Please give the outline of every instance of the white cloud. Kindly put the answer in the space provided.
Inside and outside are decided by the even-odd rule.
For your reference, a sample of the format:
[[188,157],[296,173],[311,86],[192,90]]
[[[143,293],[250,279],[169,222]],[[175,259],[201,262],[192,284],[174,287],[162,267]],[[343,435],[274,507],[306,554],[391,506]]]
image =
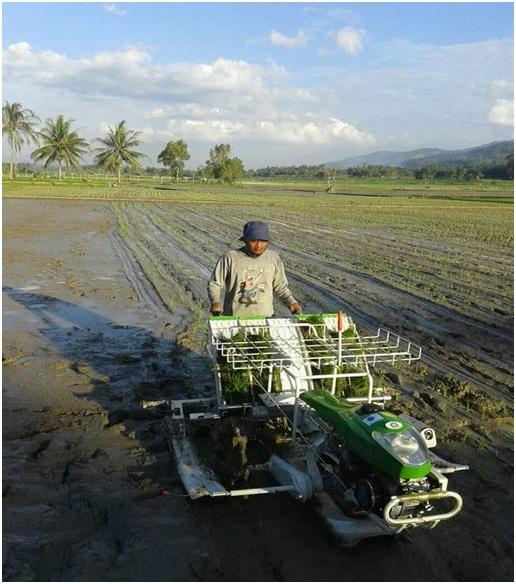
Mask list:
[[507,94],[512,94],[513,90],[513,83],[509,81],[505,80],[495,80],[490,83],[489,87],[489,91],[491,95],[496,96]]
[[297,104],[318,102],[318,98],[307,89],[289,86],[290,76],[287,70],[271,61],[262,66],[249,63],[243,60],[216,59],[210,63],[188,63],[154,64],[148,50],[141,46],[128,46],[116,51],[103,51],[86,58],[74,60],[53,52],[36,52],[28,43],[22,42],[8,47],[4,52],[4,67],[5,79],[20,85],[21,81],[49,89],[66,90],[71,94],[79,95],[83,99],[126,99],[152,101],[142,114],[144,118],[159,118],[170,116],[184,118],[214,118],[234,116],[268,116],[277,108],[293,107]]
[[142,128],[138,128],[134,131],[138,132],[138,139],[143,143],[147,143],[152,142],[155,138],[157,133],[155,129],[151,127],[140,127]]
[[7,53],[13,58],[27,56],[31,53],[31,47],[29,43],[25,42],[19,42],[9,45],[7,48]]
[[[138,135],[138,140],[144,144],[150,143],[159,139],[170,137],[170,133],[165,131],[153,128],[148,126],[142,127],[137,127],[134,125],[130,124],[130,130],[136,132]],[[118,122],[114,123],[103,122],[98,123],[95,135],[96,139],[92,142],[94,147],[98,147],[101,145],[96,142],[97,137],[103,137],[114,129]]]
[[290,95],[295,99],[302,102],[315,102],[319,100],[314,94],[309,91],[305,89],[295,89],[290,92]]
[[179,104],[172,106],[154,108],[151,110],[143,112],[143,118],[160,118],[169,117],[173,115],[191,116],[197,118],[203,118],[217,116],[222,114],[221,108],[215,107],[207,107],[194,103],[187,103],[183,104]]
[[3,53],[5,79],[10,80],[29,79],[31,83],[64,89],[82,96],[130,97],[128,98],[169,100],[188,102],[199,101],[212,102],[215,95],[230,96],[233,101],[245,103],[252,99],[263,99],[269,93],[263,81],[264,70],[259,66],[250,64],[242,60],[217,59],[208,64],[177,63],[164,65],[151,63],[151,54],[143,47],[127,47],[121,50],[100,52],[90,58],[75,60],[50,52],[35,52],[26,41],[9,46]]
[[255,93],[260,93],[263,87],[261,76],[262,71],[261,67],[252,65],[242,60],[230,60],[219,58],[209,64],[199,64],[195,65],[189,64],[182,66],[171,66],[169,73],[172,79],[200,90],[222,90],[225,92],[229,90],[248,91]]
[[[446,45],[419,44],[395,40],[377,46],[375,59],[376,67],[350,71],[328,66],[306,71],[307,76],[319,79],[321,102],[337,112],[339,103],[345,104],[347,114],[342,119],[352,117],[359,127],[368,119],[374,124],[374,135],[380,142],[381,136],[400,135],[400,128],[410,125],[419,136],[419,144],[452,148],[460,148],[506,138],[507,130],[486,123],[486,117],[495,100],[487,94],[493,80],[512,80],[513,60],[513,39],[491,39],[487,41]],[[494,86],[499,89],[508,87],[509,83],[505,81]],[[512,99],[512,95],[496,95],[492,97]],[[396,148],[403,149],[402,138]],[[381,112],[377,109],[381,103]]]
[[299,145],[307,145],[311,144],[320,145],[345,142],[360,145],[370,145],[375,143],[375,139],[370,135],[357,129],[352,125],[336,118],[319,118],[307,115],[302,118],[291,116],[280,121],[266,120],[250,120],[239,122],[228,120],[213,120],[169,119],[165,128],[175,136],[210,141],[214,141],[233,138],[274,141]]
[[301,47],[306,45],[308,41],[308,37],[304,31],[299,30],[295,36],[291,37],[287,36],[280,32],[273,30],[271,30],[269,34],[269,39],[272,44],[282,46],[288,48],[294,48]]
[[514,101],[512,100],[499,98],[488,112],[488,119],[491,123],[502,126],[513,127],[514,121]]
[[273,61],[269,61],[266,66],[263,70],[267,77],[273,80],[278,81],[282,81],[286,80],[289,76],[287,69],[283,66],[278,64]]
[[118,16],[123,16],[126,14],[125,10],[119,8],[114,4],[103,4],[103,9],[107,12],[114,14]]
[[355,55],[362,51],[363,47],[363,38],[365,34],[364,30],[351,27],[348,26],[336,32],[334,36],[337,45],[350,55]]
[[52,51],[33,52],[31,45],[26,42],[19,42],[10,45],[3,52],[3,60],[6,73],[9,71],[23,70],[27,69],[31,71],[36,71],[39,69],[47,67],[48,68],[59,67],[67,61],[64,56]]
[[126,47],[125,49],[118,51],[107,51],[98,53],[91,59],[83,59],[78,62],[79,67],[87,68],[94,67],[101,69],[106,67],[117,66],[121,67],[141,64],[151,61],[151,54],[146,49],[139,47]]
[[229,120],[205,120],[183,119],[170,119],[166,125],[166,129],[170,134],[171,137],[183,137],[187,139],[195,139],[203,141],[218,141],[235,137],[247,136],[247,128],[246,124]]
[[142,115],[143,115],[144,118],[162,118],[168,115],[169,115],[169,113],[168,108],[163,107],[159,107],[157,108],[153,108],[152,110],[144,111]]
[[320,145],[339,142],[348,142],[358,144],[374,144],[375,140],[372,136],[359,130],[354,126],[339,119],[335,118],[319,119],[309,117],[301,120],[292,119],[273,123],[265,121],[257,122],[256,126],[258,134],[262,134],[263,138],[267,138],[283,142],[288,142],[301,145],[304,144],[315,144]]
[[[123,47],[117,50],[89,54],[83,59],[73,59],[55,52],[39,50],[25,42],[15,43],[4,49],[4,96],[10,101],[20,101],[44,119],[61,113],[79,121],[86,138],[102,135],[95,131],[100,119],[108,120],[112,126],[125,118],[130,129],[143,128],[147,142],[141,149],[154,155],[166,140],[184,138],[192,145],[192,156],[196,163],[205,158],[208,145],[224,139],[234,145],[236,154],[247,153],[246,164],[271,164],[275,162],[331,160],[376,148],[403,150],[408,143],[412,147],[435,146],[446,148],[459,148],[512,137],[512,79],[513,39],[491,39],[487,41],[449,45],[416,44],[394,39],[389,42],[375,44],[375,58],[363,68],[348,67],[349,58],[334,66],[330,60],[323,66],[291,70],[268,61],[260,63],[221,58],[202,63],[158,62],[150,49],[143,46]],[[345,49],[336,47],[336,30],[325,40],[332,56]],[[360,47],[364,45],[363,32],[359,30]],[[409,136],[402,135],[409,128]]]

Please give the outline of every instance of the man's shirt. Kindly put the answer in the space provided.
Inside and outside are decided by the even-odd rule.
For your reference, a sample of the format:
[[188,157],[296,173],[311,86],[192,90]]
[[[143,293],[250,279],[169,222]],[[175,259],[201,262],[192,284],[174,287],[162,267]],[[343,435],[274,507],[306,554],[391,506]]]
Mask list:
[[208,292],[211,302],[224,302],[224,315],[231,315],[239,317],[248,316],[259,316],[270,317],[274,314],[273,295],[277,296],[287,307],[296,301],[289,289],[283,265],[278,253],[268,248],[261,256],[250,256],[244,247],[237,250],[230,250],[221,257],[217,263],[208,286]]

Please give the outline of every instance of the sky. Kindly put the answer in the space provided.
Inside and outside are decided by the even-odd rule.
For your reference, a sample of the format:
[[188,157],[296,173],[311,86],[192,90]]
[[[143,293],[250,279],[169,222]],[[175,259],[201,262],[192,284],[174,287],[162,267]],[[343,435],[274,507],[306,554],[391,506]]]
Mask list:
[[[89,3],[3,2],[3,102],[19,102],[45,120],[61,114],[74,120],[73,126],[90,143],[124,119],[129,129],[141,132],[139,150],[147,155],[144,166],[159,166],[156,158],[168,141],[182,139],[188,143],[191,156],[186,168],[196,168],[208,158],[210,148],[219,143],[230,143],[232,154],[241,158],[247,168],[279,165],[323,163],[380,150],[410,150],[429,147],[457,149],[513,138],[513,3]],[[3,160],[9,160],[9,152],[3,141]],[[20,160],[28,160],[30,150],[24,149]]]

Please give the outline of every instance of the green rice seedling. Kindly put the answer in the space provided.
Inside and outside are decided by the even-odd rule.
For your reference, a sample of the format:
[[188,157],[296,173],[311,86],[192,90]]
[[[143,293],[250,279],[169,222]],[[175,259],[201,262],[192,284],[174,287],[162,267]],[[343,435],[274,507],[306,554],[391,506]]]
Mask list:
[[[339,397],[345,398],[354,397],[363,397],[367,396],[369,387],[368,377],[360,377],[337,378],[335,384],[335,394]],[[325,375],[329,375],[361,372],[360,369],[347,365],[336,366],[330,365],[323,365],[316,372]],[[318,380],[320,388],[332,392],[334,379],[329,378]]]
[[[219,360],[219,369],[221,376],[221,384],[224,397],[229,404],[234,405],[252,401],[255,395],[263,391],[268,387],[269,375],[272,375],[272,382],[271,391],[275,393],[281,392],[281,385],[280,368],[273,364],[271,369],[268,365],[252,367],[245,369],[234,369],[232,364],[220,355]],[[268,359],[273,351],[273,344],[269,333],[265,331],[255,334],[249,334],[244,330],[239,330],[231,339],[237,349],[240,343],[254,343],[256,353],[253,354],[253,360],[259,363],[263,359]]]
[[[248,370],[242,369],[234,369],[233,365],[220,353],[218,359],[222,390],[225,400],[231,405],[235,405],[244,403],[250,401],[252,396],[251,387],[251,379]],[[232,341],[237,347],[239,342],[245,342],[245,332],[241,329],[232,337]]]
[[[367,395],[369,386],[368,379],[365,377],[333,378],[330,377],[321,379],[314,380],[314,385],[316,389],[320,389],[332,391],[335,383],[335,394],[339,397],[363,397]],[[315,359],[323,353],[328,350],[328,344],[326,340],[338,338],[338,332],[334,331],[330,332],[326,331],[323,327],[324,321],[324,317],[318,313],[313,315],[309,315],[301,321],[313,325],[313,328],[307,327],[302,329],[302,333],[306,339],[310,339],[309,350],[309,356]],[[360,369],[346,364],[339,365],[323,364],[319,367],[312,363],[312,372],[316,375],[331,375],[362,372]],[[350,340],[355,337],[355,330],[351,327],[341,332],[343,339]],[[320,335],[313,330],[317,331],[320,326]]]
[[[268,387],[269,375],[272,375],[271,391],[274,393],[281,393],[281,385],[280,368],[276,365],[272,364],[272,366],[265,365],[252,371],[254,380],[258,383],[257,391],[262,391]],[[270,359],[274,352],[274,347],[271,335],[268,331],[263,330],[256,334],[248,334],[246,339],[250,342],[254,342],[258,353],[254,356],[257,361]]]
[[251,379],[247,370],[235,370],[230,363],[224,360],[219,363],[219,370],[221,377],[221,384],[224,397],[230,405],[242,404],[251,401],[252,397],[251,384]]

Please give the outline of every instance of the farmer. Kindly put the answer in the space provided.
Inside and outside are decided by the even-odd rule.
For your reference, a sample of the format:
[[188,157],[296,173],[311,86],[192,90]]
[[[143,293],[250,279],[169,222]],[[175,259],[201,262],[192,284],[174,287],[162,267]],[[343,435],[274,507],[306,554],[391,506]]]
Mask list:
[[270,238],[268,225],[260,221],[251,221],[245,224],[241,240],[245,245],[239,249],[228,251],[218,260],[208,285],[208,293],[211,303],[210,313],[237,317],[250,316],[270,317],[274,314],[273,301],[274,294],[294,313],[300,313],[303,309],[293,296],[289,288],[282,261],[278,253],[268,248]]

